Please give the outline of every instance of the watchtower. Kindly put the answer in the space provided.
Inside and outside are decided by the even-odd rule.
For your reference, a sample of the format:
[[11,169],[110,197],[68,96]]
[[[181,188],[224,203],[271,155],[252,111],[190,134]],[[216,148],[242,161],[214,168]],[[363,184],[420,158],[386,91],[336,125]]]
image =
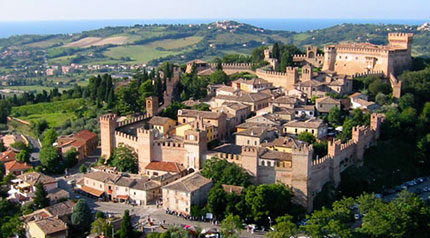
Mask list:
[[312,175],[312,166],[313,146],[311,145],[301,144],[294,147],[292,151],[292,172],[291,185],[293,189],[295,196],[295,201],[296,201],[308,209],[312,209],[311,179]]
[[153,129],[147,130],[143,128],[138,128],[137,130],[138,144],[138,148],[137,154],[138,152],[138,157],[139,173],[144,173],[144,170],[147,165],[152,161],[153,155],[152,156],[153,150],[153,143],[155,138],[154,131]]
[[158,97],[152,96],[150,96],[146,98],[146,113],[148,117],[152,117],[156,115],[157,115],[158,111]]
[[411,53],[411,47],[413,42],[413,38],[414,34],[412,33],[389,33],[388,36],[389,46],[396,47],[402,49],[407,49],[409,53],[410,51]]
[[206,131],[202,130],[188,130],[184,132],[185,137],[184,140],[184,147],[186,151],[186,156],[187,162],[186,167],[188,168],[192,168],[198,171],[201,167],[201,155],[205,152],[207,151],[207,135]]
[[105,114],[107,115],[103,115],[99,118],[100,122],[100,126],[101,148],[101,155],[106,157],[107,160],[110,156],[111,156],[114,149],[115,143],[115,131],[117,127],[117,115],[115,114]]
[[313,73],[313,66],[310,64],[308,64],[302,67],[302,78],[301,76],[302,81],[308,81],[312,79]]
[[314,46],[310,46],[310,45],[306,47],[306,57],[309,59],[313,58],[317,55],[318,49],[318,47]]
[[329,71],[333,71],[335,70],[336,56],[336,49],[334,45],[327,45],[324,49],[325,54],[324,55],[324,60],[323,71],[327,70]]
[[287,81],[285,85],[287,90],[291,90],[294,89],[294,85],[297,83],[298,83],[299,76],[298,69],[297,67],[287,67],[286,70],[286,79]]
[[252,181],[254,184],[258,184],[258,158],[259,150],[257,147],[247,146],[243,146],[241,149],[242,167],[252,175]]

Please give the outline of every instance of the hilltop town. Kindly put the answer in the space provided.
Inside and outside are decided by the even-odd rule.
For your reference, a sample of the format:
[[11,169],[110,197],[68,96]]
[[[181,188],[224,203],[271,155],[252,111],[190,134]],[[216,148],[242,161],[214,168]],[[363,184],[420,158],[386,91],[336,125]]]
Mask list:
[[[0,161],[3,168],[2,199],[11,217],[2,221],[15,227],[7,234],[22,234],[31,237],[158,237],[176,232],[178,237],[298,237],[328,237],[341,231],[348,237],[358,234],[368,237],[378,237],[371,228],[384,208],[414,201],[419,212],[405,211],[406,216],[419,216],[424,220],[430,217],[428,202],[430,187],[425,170],[428,166],[429,122],[430,104],[426,92],[417,90],[423,82],[419,81],[430,73],[413,56],[414,33],[388,32],[385,45],[368,42],[343,42],[318,46],[308,45],[302,49],[290,44],[277,43],[255,47],[251,56],[231,55],[211,60],[194,59],[185,63],[166,61],[150,68],[145,64],[105,66],[74,64],[42,67],[40,73],[48,75],[66,74],[86,68],[98,73],[104,66],[127,71],[129,76],[101,74],[90,77],[86,86],[77,85],[63,92],[56,89],[36,93],[22,92],[20,96],[1,97],[0,122],[7,124],[0,141]],[[218,22],[207,27],[232,33],[248,30],[264,33],[264,29],[228,22]],[[415,234],[428,224],[417,224],[409,230],[399,227],[405,235]],[[338,223],[327,229],[324,222],[317,221],[320,214]],[[295,228],[296,235],[290,229],[287,236],[274,236],[285,227]],[[3,54],[30,55],[30,51],[9,51]],[[413,146],[417,152],[412,155],[407,150]],[[408,147],[402,140],[417,143]],[[320,230],[328,231],[318,236]]]

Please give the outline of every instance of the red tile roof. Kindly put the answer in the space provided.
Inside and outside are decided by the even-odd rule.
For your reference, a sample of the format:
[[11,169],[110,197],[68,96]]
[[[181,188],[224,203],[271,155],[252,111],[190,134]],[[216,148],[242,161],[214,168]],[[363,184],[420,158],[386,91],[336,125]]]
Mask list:
[[0,153],[0,162],[7,162],[11,161],[16,160],[16,157],[17,153],[11,150],[10,150]]
[[11,161],[4,164],[6,172],[20,171],[24,171],[33,168],[30,164],[23,162],[19,162],[15,160],[13,161]]
[[153,161],[154,162],[150,162],[145,168],[145,169],[150,170],[155,170],[168,172],[179,173],[185,170],[185,167],[177,163],[173,162],[169,162]]
[[97,134],[94,133],[88,130],[83,130],[81,131],[77,133],[76,133],[74,137],[77,138],[82,139],[86,141],[90,140],[94,138],[97,138]]

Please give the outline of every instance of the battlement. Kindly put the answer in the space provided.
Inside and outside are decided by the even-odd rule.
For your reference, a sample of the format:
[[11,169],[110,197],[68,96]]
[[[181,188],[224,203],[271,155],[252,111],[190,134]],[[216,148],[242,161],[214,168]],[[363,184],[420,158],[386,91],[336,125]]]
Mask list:
[[261,74],[273,76],[286,77],[287,75],[287,73],[274,71],[270,71],[262,69],[257,69],[257,74]]
[[332,159],[329,155],[327,155],[325,156],[312,161],[312,166],[316,166],[321,165],[328,161]]
[[131,140],[132,141],[137,142],[138,138],[138,137],[128,134],[124,133],[125,132],[115,131],[115,136],[116,136],[127,139],[127,140]]
[[382,53],[386,54],[390,51],[389,48],[365,48],[347,47],[338,46],[337,45],[336,50],[339,51],[355,52],[364,53],[362,54],[369,53]]
[[106,121],[104,122],[112,121],[116,121],[117,117],[117,115],[112,113],[108,114],[107,114],[100,116],[100,121]]
[[355,78],[361,77],[374,75],[379,76],[384,76],[384,72],[382,71],[368,71],[370,72],[357,73],[353,75],[352,76],[353,80]]
[[242,149],[242,153],[258,153],[258,149],[257,147],[247,146],[243,146]]
[[148,135],[154,132],[153,131],[152,129],[147,130],[149,129],[139,128],[137,130],[137,134],[140,135]]
[[184,143],[178,142],[157,142],[154,144],[163,148],[182,148],[184,147]]
[[345,143],[340,145],[340,151],[343,151],[348,149],[353,146],[355,146],[355,142],[353,140],[349,140],[349,141]]
[[[293,57],[294,60],[299,59],[306,59],[307,57],[307,55],[305,54],[294,54]],[[324,58],[324,54],[316,54],[316,56],[314,57],[319,58]]]
[[398,32],[394,32],[392,33],[388,33],[388,37],[404,37],[413,38],[414,34],[412,33],[406,33]]
[[[222,63],[222,67],[225,69],[250,69],[252,68],[254,64],[252,63]],[[218,65],[215,63],[209,63],[209,66],[213,68],[214,68]]]
[[118,123],[118,127],[122,127],[128,125],[141,121],[148,118],[146,115],[141,115],[143,116],[139,116],[128,120],[123,121]]
[[312,151],[313,151],[313,145],[301,144],[299,144],[297,145],[292,148],[293,150],[293,152],[300,153],[305,152],[303,153],[308,153]]
[[241,160],[241,156],[237,154],[223,153],[218,153],[217,156],[218,154],[218,158],[223,159],[238,161]]

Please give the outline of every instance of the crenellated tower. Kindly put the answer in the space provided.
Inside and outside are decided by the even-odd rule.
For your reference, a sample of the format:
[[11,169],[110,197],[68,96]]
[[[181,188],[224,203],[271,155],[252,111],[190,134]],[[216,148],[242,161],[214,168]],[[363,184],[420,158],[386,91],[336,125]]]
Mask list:
[[259,150],[257,147],[247,146],[242,146],[241,150],[242,166],[246,171],[252,175],[252,183],[257,184],[259,183],[258,178],[258,164]]
[[159,103],[158,101],[158,97],[152,96],[150,96],[146,98],[146,113],[148,117],[152,117],[157,115],[158,111],[158,107]]
[[154,129],[151,129],[147,130],[143,128],[138,128],[137,131],[137,138],[138,136],[137,142],[138,146],[137,151],[138,155],[139,173],[144,173],[144,170],[146,166],[150,163],[153,157],[152,152],[153,154],[153,147],[155,136]]
[[312,198],[311,190],[312,174],[312,167],[313,145],[300,144],[293,147],[292,154],[292,174],[291,185],[293,189],[295,196],[295,200],[302,205],[308,209],[312,209],[313,200],[308,198]]
[[334,45],[327,45],[324,49],[324,60],[323,71],[335,71],[336,55],[336,49]]
[[287,90],[291,90],[294,89],[294,85],[299,82],[299,78],[298,67],[287,67],[286,70],[286,88]]
[[115,147],[115,131],[117,127],[117,115],[115,114],[105,114],[107,115],[103,115],[99,118],[100,122],[100,126],[101,148],[101,155],[106,157],[107,160],[111,155]]
[[201,159],[201,155],[205,152],[207,151],[207,132],[203,130],[188,130],[184,132],[185,136],[184,141],[184,147],[186,151],[186,156],[184,166],[197,170],[201,169],[202,162]]

